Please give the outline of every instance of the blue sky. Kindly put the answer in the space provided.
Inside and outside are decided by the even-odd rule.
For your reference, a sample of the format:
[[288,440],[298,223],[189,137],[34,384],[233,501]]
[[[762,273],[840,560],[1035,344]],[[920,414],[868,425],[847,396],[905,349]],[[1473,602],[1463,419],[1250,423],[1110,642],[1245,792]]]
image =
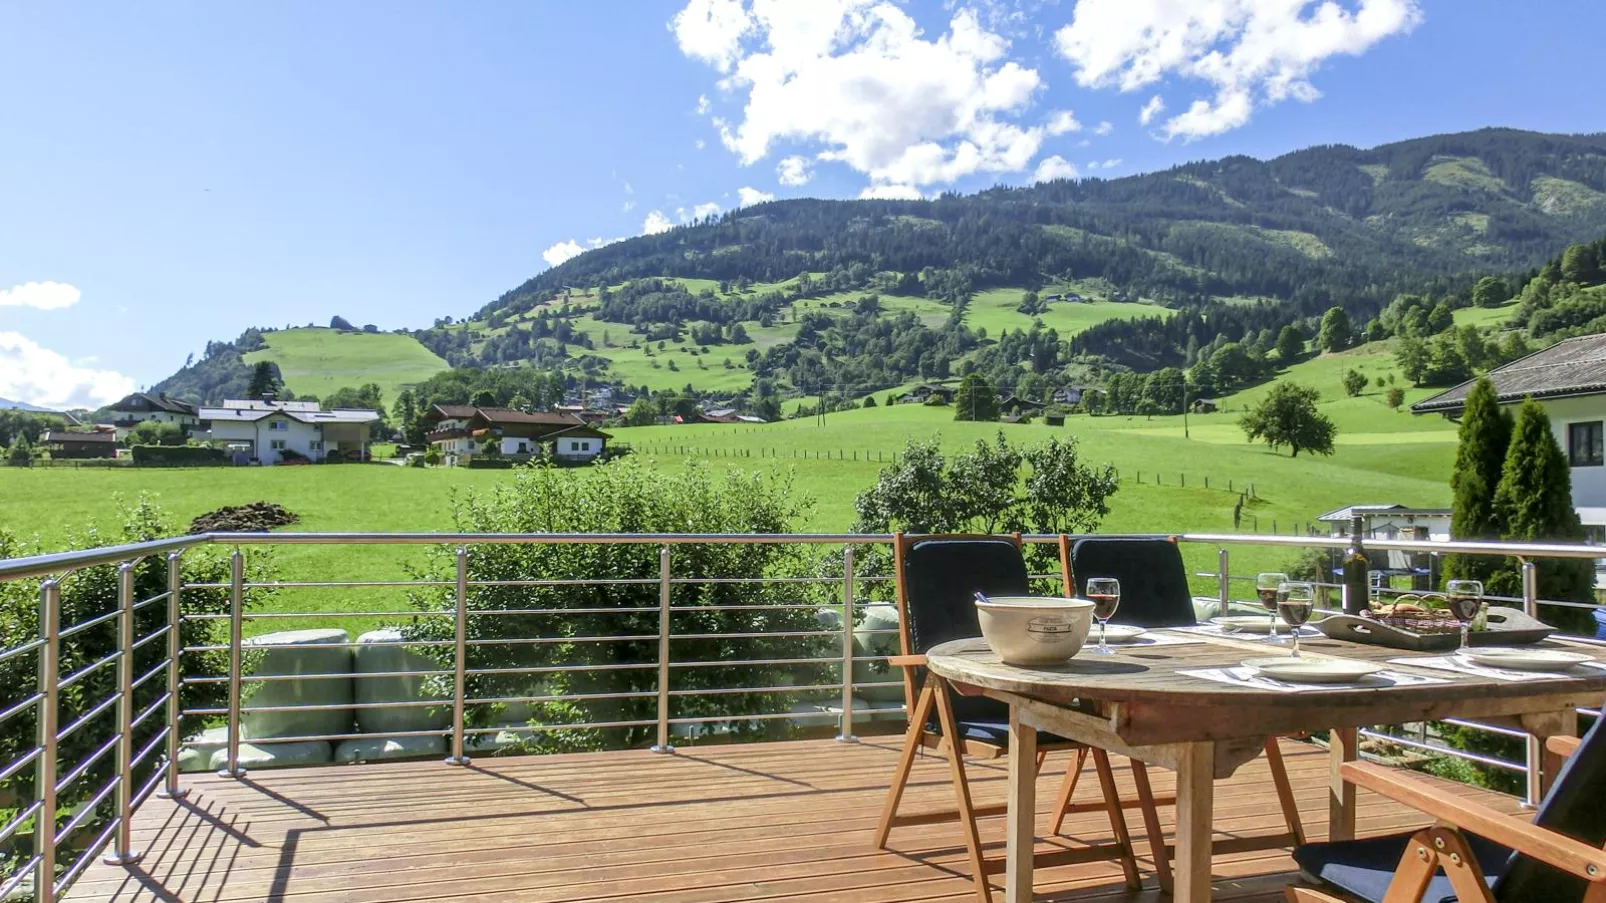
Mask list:
[[1492,124],[1570,133],[1606,130],[1592,56],[1566,47],[1606,26],[1606,5],[1558,0],[1535,5],[1477,0],[1349,0],[1301,5],[1280,0],[608,0],[529,2],[15,3],[0,6],[0,396],[54,405],[90,405],[163,378],[211,339],[230,339],[249,325],[326,324],[332,314],[393,330],[472,311],[556,260],[589,246],[765,198],[929,195],[1058,175],[1113,177],[1236,152],[1265,157],[1320,142],[1365,145]]

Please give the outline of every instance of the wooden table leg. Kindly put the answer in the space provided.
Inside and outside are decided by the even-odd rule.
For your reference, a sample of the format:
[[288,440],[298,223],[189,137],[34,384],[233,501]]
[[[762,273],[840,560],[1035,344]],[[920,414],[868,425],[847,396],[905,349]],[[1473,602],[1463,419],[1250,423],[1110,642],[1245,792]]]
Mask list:
[[1329,731],[1329,839],[1335,841],[1355,839],[1356,795],[1355,787],[1341,776],[1340,769],[1344,763],[1357,760],[1358,754],[1358,728],[1337,728]]
[[1210,742],[1179,744],[1177,761],[1176,844],[1173,899],[1176,903],[1207,903],[1211,898],[1213,835],[1213,794],[1215,746]]
[[1577,736],[1577,713],[1575,709],[1567,709],[1562,712],[1524,715],[1519,718],[1520,725],[1528,732],[1528,760],[1531,767],[1540,766],[1540,780],[1529,783],[1530,805],[1537,805],[1548,792],[1563,762],[1560,757],[1551,754],[1544,749],[1545,741],[1552,736]]
[[1007,805],[1006,890],[1005,898],[1008,903],[1029,903],[1033,898],[1036,760],[1036,728],[1021,721],[1019,706],[1011,706],[1009,720],[1008,766],[1009,782]]

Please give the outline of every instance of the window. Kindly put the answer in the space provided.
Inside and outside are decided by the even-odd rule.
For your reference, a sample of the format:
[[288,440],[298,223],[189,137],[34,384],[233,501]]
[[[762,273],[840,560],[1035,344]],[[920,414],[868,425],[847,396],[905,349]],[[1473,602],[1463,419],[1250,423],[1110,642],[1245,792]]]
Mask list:
[[517,448],[517,454],[527,454],[529,451],[527,441],[519,441]]
[[570,441],[570,452],[577,452],[582,450],[581,442],[576,441]]
[[318,452],[323,450],[323,441],[313,440],[315,441],[310,441],[308,445],[309,451]]
[[1602,466],[1606,459],[1603,455],[1603,423],[1599,421],[1572,423],[1568,425],[1568,447],[1570,464],[1575,467],[1588,466]]
[[288,429],[288,422],[280,420],[281,421],[269,421],[268,427],[270,431],[284,431]]
[[276,439],[270,441],[270,447],[272,450],[281,451],[287,449],[287,440]]

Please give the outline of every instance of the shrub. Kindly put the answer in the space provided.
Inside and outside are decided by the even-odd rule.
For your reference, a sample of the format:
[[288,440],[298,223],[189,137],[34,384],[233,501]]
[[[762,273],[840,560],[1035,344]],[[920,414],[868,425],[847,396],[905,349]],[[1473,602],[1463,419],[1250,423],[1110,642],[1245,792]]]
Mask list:
[[204,446],[135,445],[131,450],[134,463],[139,466],[219,466],[229,463],[228,456],[225,450]]
[[[541,616],[472,617],[472,640],[493,642],[469,646],[469,669],[545,668],[542,674],[479,673],[468,677],[468,696],[639,694],[611,698],[535,703],[533,724],[645,721],[646,725],[606,730],[576,729],[532,734],[525,747],[540,750],[589,749],[642,745],[654,737],[656,671],[652,667],[594,671],[586,667],[656,662],[659,626],[659,548],[647,544],[508,545],[475,548],[468,555],[469,578],[478,581],[635,579],[647,583],[551,586],[477,586],[470,589],[467,605],[473,613],[506,610],[575,610],[560,622]],[[453,527],[463,532],[570,533],[782,533],[795,531],[806,503],[792,493],[789,479],[731,471],[717,476],[700,464],[669,475],[627,458],[586,468],[523,467],[488,491],[469,490],[454,500]],[[793,586],[761,583],[679,583],[672,588],[673,630],[680,635],[818,630],[812,610],[766,607],[798,601]],[[672,571],[676,577],[748,578],[803,575],[808,562],[798,546],[737,543],[673,546]],[[675,660],[709,662],[820,657],[838,647],[835,636],[675,640]],[[672,670],[673,690],[777,686],[828,681],[829,667],[800,676],[798,666],[717,665]],[[787,693],[764,692],[672,697],[672,718],[787,712],[797,698]],[[733,739],[785,736],[788,729],[781,719],[730,721]],[[454,636],[451,618],[428,618],[404,629],[415,640],[445,640]],[[450,586],[414,594],[413,603],[422,610],[453,610],[455,594]],[[424,574],[450,582],[456,570],[453,548],[436,548]],[[634,636],[646,638],[598,643],[521,643],[560,630],[563,636]],[[471,725],[494,723],[501,707],[471,705],[466,712]],[[435,647],[446,670],[451,668],[449,647]],[[756,605],[756,610],[713,610],[730,605]]]

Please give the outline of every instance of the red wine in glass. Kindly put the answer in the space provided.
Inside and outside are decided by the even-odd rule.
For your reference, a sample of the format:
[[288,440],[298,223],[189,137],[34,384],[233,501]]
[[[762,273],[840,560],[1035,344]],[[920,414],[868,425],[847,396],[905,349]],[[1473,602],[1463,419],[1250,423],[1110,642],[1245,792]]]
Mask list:
[[1470,624],[1477,616],[1483,604],[1483,587],[1480,580],[1452,580],[1447,582],[1446,595],[1449,609],[1461,625],[1461,651],[1470,647]]
[[1120,597],[1118,593],[1089,593],[1088,598],[1094,602],[1094,617],[1099,620],[1107,620],[1113,617],[1118,608]]
[[1120,599],[1120,585],[1118,579],[1105,577],[1088,578],[1085,588],[1086,597],[1094,604],[1094,617],[1098,621],[1100,630],[1099,643],[1096,652],[1100,654],[1113,654],[1106,641],[1106,623],[1116,612]]

